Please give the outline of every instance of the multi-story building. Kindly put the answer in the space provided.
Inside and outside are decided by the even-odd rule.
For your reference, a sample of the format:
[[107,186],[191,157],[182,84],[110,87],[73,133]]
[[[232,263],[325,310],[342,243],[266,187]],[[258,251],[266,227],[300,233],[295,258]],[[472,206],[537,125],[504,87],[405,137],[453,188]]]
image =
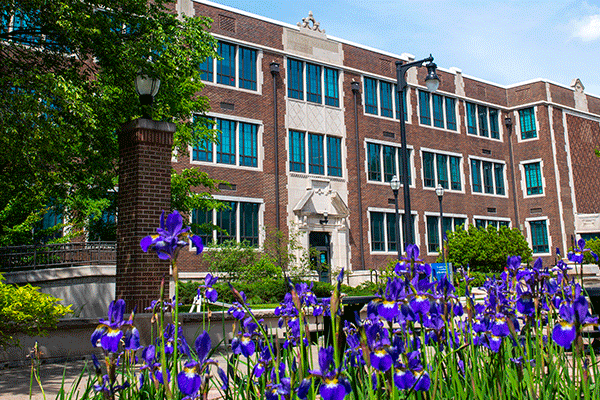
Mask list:
[[[193,222],[211,221],[227,230],[227,235],[214,231],[212,239],[218,242],[230,238],[246,240],[259,248],[264,240],[264,228],[297,233],[304,248],[317,247],[334,270],[355,270],[379,268],[396,255],[395,211],[390,179],[400,173],[400,102],[396,90],[396,61],[406,62],[415,59],[411,54],[394,54],[328,36],[311,14],[293,26],[204,0],[182,0],[177,10],[191,16],[206,15],[214,21],[210,30],[219,41],[218,50],[221,59],[210,59],[200,66],[212,108],[208,115],[220,131],[218,144],[206,144],[179,155],[174,168],[201,168],[212,177],[232,183],[215,196],[232,204],[227,211],[193,212]],[[404,103],[409,157],[410,192],[416,242],[427,262],[437,259],[441,233],[463,224],[505,226],[520,228],[533,250],[534,257],[552,258],[556,248],[566,249],[575,238],[600,234],[600,201],[594,193],[600,182],[600,162],[593,150],[600,147],[600,98],[584,92],[584,85],[576,78],[570,86],[541,79],[504,86],[461,74],[461,69],[439,66],[440,88],[433,94],[425,90],[425,68],[412,68],[407,73],[408,89]],[[442,220],[435,188],[440,185],[445,189]],[[197,261],[185,259],[182,264],[183,271],[197,271]]]

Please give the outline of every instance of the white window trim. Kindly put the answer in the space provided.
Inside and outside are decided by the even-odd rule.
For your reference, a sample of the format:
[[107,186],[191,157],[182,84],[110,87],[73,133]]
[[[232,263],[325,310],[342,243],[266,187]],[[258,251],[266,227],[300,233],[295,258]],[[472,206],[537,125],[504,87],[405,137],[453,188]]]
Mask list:
[[[212,58],[213,68],[213,77],[212,81],[202,80],[205,85],[218,87],[221,88],[226,88],[238,91],[255,94],[262,95],[262,87],[264,82],[264,78],[262,68],[263,50],[247,44],[245,43],[240,43],[230,40],[230,38],[225,38],[223,41],[224,43],[236,46],[235,61],[234,60],[236,77],[234,86],[217,83],[217,58]],[[257,52],[256,63],[257,89],[253,90],[241,88],[239,84],[240,77],[239,72],[239,46],[249,48]]]
[[[391,142],[369,138],[364,140],[365,164],[366,183],[381,185],[389,187],[391,182],[384,182],[383,159],[383,148],[381,148],[380,155],[381,175],[383,180],[379,181],[369,179],[368,160],[368,143],[375,144],[382,146],[389,146],[397,149],[397,157],[396,157],[398,177],[400,176],[400,170],[402,166],[400,164],[400,155],[401,145],[396,142]],[[407,145],[407,149],[409,150],[409,170],[413,172],[411,175],[411,181],[409,185],[410,188],[416,188],[415,184],[416,180],[414,174],[415,169],[414,166],[414,155],[415,151],[413,145]],[[400,184],[402,188],[402,181],[401,181]]]
[[[385,79],[377,78],[367,75],[362,75],[361,80],[362,85],[361,89],[361,99],[363,106],[363,115],[371,117],[380,118],[384,120],[392,121],[400,123],[400,119],[396,117],[396,113],[397,107],[396,103],[397,83],[396,81],[392,81]],[[365,78],[373,79],[377,82],[376,89],[377,110],[377,114],[366,113],[366,99],[364,87],[365,87]],[[393,117],[388,117],[381,115],[381,102],[380,91],[381,93],[380,84],[381,82],[390,83],[392,89],[391,96]],[[407,86],[404,91],[407,101],[406,119],[405,123],[411,124],[411,115],[410,88]]]
[[[286,164],[286,170],[288,174],[297,174],[303,176],[312,177],[326,181],[333,180],[346,180],[346,176],[348,172],[344,162],[345,158],[346,145],[345,144],[346,138],[342,136],[338,136],[333,134],[318,133],[300,129],[288,128],[285,140],[286,142],[286,153],[288,158]],[[290,170],[290,141],[289,139],[290,131],[300,132],[304,133],[305,167],[305,172],[293,171]],[[319,135],[324,137],[323,142],[323,150],[324,174],[315,174],[309,172],[309,151],[309,134]],[[328,137],[334,137],[340,139],[340,147],[341,169],[342,175],[340,176],[329,175],[328,172]]]
[[530,248],[533,252],[532,235],[532,231],[530,223],[536,221],[546,221],[546,228],[548,239],[548,253],[533,253],[533,255],[539,257],[552,255],[552,249],[553,247],[552,242],[552,238],[550,232],[550,219],[546,216],[541,217],[536,217],[526,218],[525,221],[527,227],[526,232],[527,233],[526,238]]
[[474,215],[472,218],[472,225],[476,227],[475,221],[476,219],[480,219],[488,221],[508,222],[509,223],[509,227],[510,229],[512,225],[512,221],[510,218],[506,217],[494,217],[486,215]]
[[[438,235],[439,237],[442,227],[442,220],[439,212],[434,212],[424,211],[425,222],[429,216],[438,218]],[[465,214],[445,213],[444,211],[443,218],[461,218],[465,220],[465,224],[468,224],[468,216]],[[436,256],[440,254],[440,252],[429,252],[428,233],[428,225],[429,224],[425,223],[425,235],[426,243],[427,255]],[[452,226],[452,232],[456,231],[455,230],[454,222]]]
[[[522,107],[514,111],[514,116],[515,116],[513,120],[515,121],[514,127],[515,131],[514,131],[517,138],[517,143],[528,142],[539,140],[540,134],[540,128],[538,114],[538,106],[532,106],[528,107]],[[527,139],[522,139],[522,136],[520,124],[520,115],[519,111],[528,108],[533,108],[534,112],[534,118],[536,126],[536,137]]]
[[[343,97],[343,70],[330,65],[322,64],[321,63],[292,56],[285,56],[283,62],[285,66],[286,72],[284,80],[285,87],[284,98],[289,101],[293,101],[327,108],[340,111],[344,108]],[[303,99],[292,98],[288,97],[288,78],[289,74],[287,72],[289,59],[303,63],[302,64],[302,69],[303,77],[302,81]],[[320,66],[321,70],[320,78],[321,84],[321,103],[317,103],[308,101],[307,82],[307,63]],[[325,68],[333,69],[338,71],[338,94],[339,106],[333,106],[325,104]]]
[[[478,138],[491,141],[496,143],[504,141],[504,126],[502,122],[502,109],[497,106],[479,102],[463,99],[465,112],[464,119],[465,132],[468,137]],[[487,108],[487,112],[486,116],[488,125],[488,137],[479,135],[479,117],[477,109],[478,106],[483,106]],[[476,108],[476,116],[475,120],[476,124],[476,134],[472,134],[468,133],[468,122],[467,103],[475,104]],[[490,107],[498,111],[498,124],[499,138],[497,139],[491,137],[491,128],[489,112]]]
[[[541,198],[546,196],[546,183],[543,171],[544,163],[543,159],[539,158],[535,159],[520,161],[519,166],[519,170],[521,174],[522,179],[521,180],[521,185],[522,193],[524,198]],[[542,194],[530,195],[527,194],[527,184],[525,170],[525,165],[529,164],[533,164],[538,162],[540,166],[540,172],[542,187]]]
[[[462,153],[456,153],[447,151],[428,148],[422,147],[420,150],[420,160],[423,161],[423,152],[427,152],[437,154],[449,156],[458,157],[460,161],[459,164],[461,184],[461,190],[455,190],[451,189],[451,170],[449,158],[447,163],[448,183],[449,188],[443,190],[446,192],[456,193],[460,193],[464,194],[466,189],[464,167],[464,159]],[[422,190],[435,191],[437,184],[438,179],[437,162],[434,158],[434,172],[436,181],[434,187],[425,186],[424,181],[424,170],[423,163],[421,163],[421,172]]]
[[[259,230],[258,245],[255,250],[258,251],[262,250],[265,239],[265,233],[264,229],[259,229],[264,226],[264,220],[265,204],[264,199],[260,198],[239,197],[222,195],[213,195],[213,199],[225,202],[250,203],[259,204],[258,215],[258,224]],[[236,242],[240,243],[240,208],[239,205],[236,209]],[[217,210],[211,210],[213,223],[215,223],[217,215]],[[217,231],[213,229],[212,236],[213,243],[216,243],[217,237]],[[188,248],[189,252],[197,250],[191,246],[191,240]],[[191,225],[192,222],[192,213],[190,213],[188,220]],[[213,247],[210,249],[220,250],[220,247]]]
[[[460,121],[457,117],[457,108],[459,99],[453,96],[447,96],[443,94],[437,92],[429,92],[426,88],[422,89],[420,87],[417,91],[417,122],[419,126],[445,132],[460,134]],[[429,93],[429,103],[430,117],[431,125],[421,124],[420,119],[420,114],[419,91],[424,91]],[[444,127],[435,127],[433,119],[434,121],[433,95],[435,94],[441,96],[443,99],[443,104],[442,109],[444,121]],[[454,106],[455,122],[456,126],[456,130],[448,129],[447,126],[446,99],[451,98],[455,99]]]
[[[469,155],[468,158],[470,177],[471,194],[479,196],[484,196],[502,198],[508,198],[508,189],[507,172],[507,166],[505,161],[503,160],[492,159],[483,157]],[[493,174],[494,186],[494,193],[485,193],[484,187],[483,176],[483,167],[482,169],[481,182],[482,188],[482,192],[475,192],[473,189],[473,183],[472,179],[473,173],[471,166],[471,161],[472,159],[481,161],[490,162],[494,164],[500,164],[504,165],[503,174],[504,195],[500,195],[496,194],[496,182],[495,173]]]
[[[205,116],[207,119],[215,119],[215,127],[217,118],[236,122],[236,129],[235,136],[236,140],[235,155],[235,164],[217,163],[216,150],[217,152],[217,144],[213,142],[213,161],[207,161],[193,160],[193,154],[194,146],[188,146],[189,159],[191,165],[206,165],[239,170],[258,171],[263,171],[264,155],[263,137],[264,129],[264,125],[262,121],[248,118],[216,113],[211,113]],[[239,122],[257,125],[257,167],[252,167],[239,165],[239,160],[240,156],[239,149],[240,142],[239,141]]]
[[[384,251],[373,251],[372,248],[371,213],[375,212],[387,214],[395,214],[395,209],[372,207],[367,207],[368,238],[369,254],[374,255],[385,255],[387,256],[392,255],[396,256],[398,251],[388,251],[387,222],[387,216],[384,220],[384,238],[386,250]],[[411,211],[411,214],[414,218],[415,241],[418,246],[420,242],[418,228],[418,211]],[[400,238],[401,244],[404,243],[404,234],[402,224],[399,228]],[[401,221],[404,214],[404,210],[399,208],[398,212],[400,217],[399,220]]]

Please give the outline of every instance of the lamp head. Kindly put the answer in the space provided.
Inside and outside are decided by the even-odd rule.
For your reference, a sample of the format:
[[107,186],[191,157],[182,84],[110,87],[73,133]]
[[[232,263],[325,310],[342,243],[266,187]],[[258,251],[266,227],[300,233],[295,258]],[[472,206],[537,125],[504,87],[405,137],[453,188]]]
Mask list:
[[439,198],[441,199],[443,197],[444,193],[444,189],[439,183],[435,190],[436,193],[438,197]]
[[399,179],[395,174],[390,181],[390,186],[393,191],[395,191],[399,190],[400,186],[400,181]]
[[136,91],[139,96],[142,105],[151,105],[160,87],[160,79],[156,78],[152,78],[142,73],[141,69],[136,76],[135,85]]
[[270,65],[270,71],[273,76],[278,75],[280,72],[280,64],[275,61],[272,61]]
[[510,128],[512,125],[512,119],[510,115],[511,114],[506,114],[504,119],[506,128]]
[[356,81],[353,80],[351,83],[351,89],[353,93],[358,94],[360,90],[360,83]]
[[429,92],[434,92],[439,88],[440,80],[437,74],[436,70],[437,66],[435,63],[431,62],[426,65],[428,72],[425,81],[426,86]]

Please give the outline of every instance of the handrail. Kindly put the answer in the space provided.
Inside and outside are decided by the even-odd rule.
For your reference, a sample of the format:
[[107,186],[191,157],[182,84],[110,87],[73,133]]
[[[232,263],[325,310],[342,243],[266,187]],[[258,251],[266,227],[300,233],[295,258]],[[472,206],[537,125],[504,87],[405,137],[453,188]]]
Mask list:
[[116,242],[100,241],[91,241],[89,242],[75,242],[55,244],[26,245],[20,246],[0,247],[0,272],[13,272],[30,270],[54,268],[87,265],[108,265],[116,263]]

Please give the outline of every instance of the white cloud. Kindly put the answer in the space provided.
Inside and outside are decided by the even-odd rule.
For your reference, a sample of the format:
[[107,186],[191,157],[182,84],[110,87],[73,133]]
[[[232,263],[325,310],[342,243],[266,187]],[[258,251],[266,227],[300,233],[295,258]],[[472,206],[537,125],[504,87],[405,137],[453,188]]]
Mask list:
[[600,38],[600,13],[595,15],[587,16],[581,20],[574,23],[574,29],[573,36],[587,42],[596,40]]

